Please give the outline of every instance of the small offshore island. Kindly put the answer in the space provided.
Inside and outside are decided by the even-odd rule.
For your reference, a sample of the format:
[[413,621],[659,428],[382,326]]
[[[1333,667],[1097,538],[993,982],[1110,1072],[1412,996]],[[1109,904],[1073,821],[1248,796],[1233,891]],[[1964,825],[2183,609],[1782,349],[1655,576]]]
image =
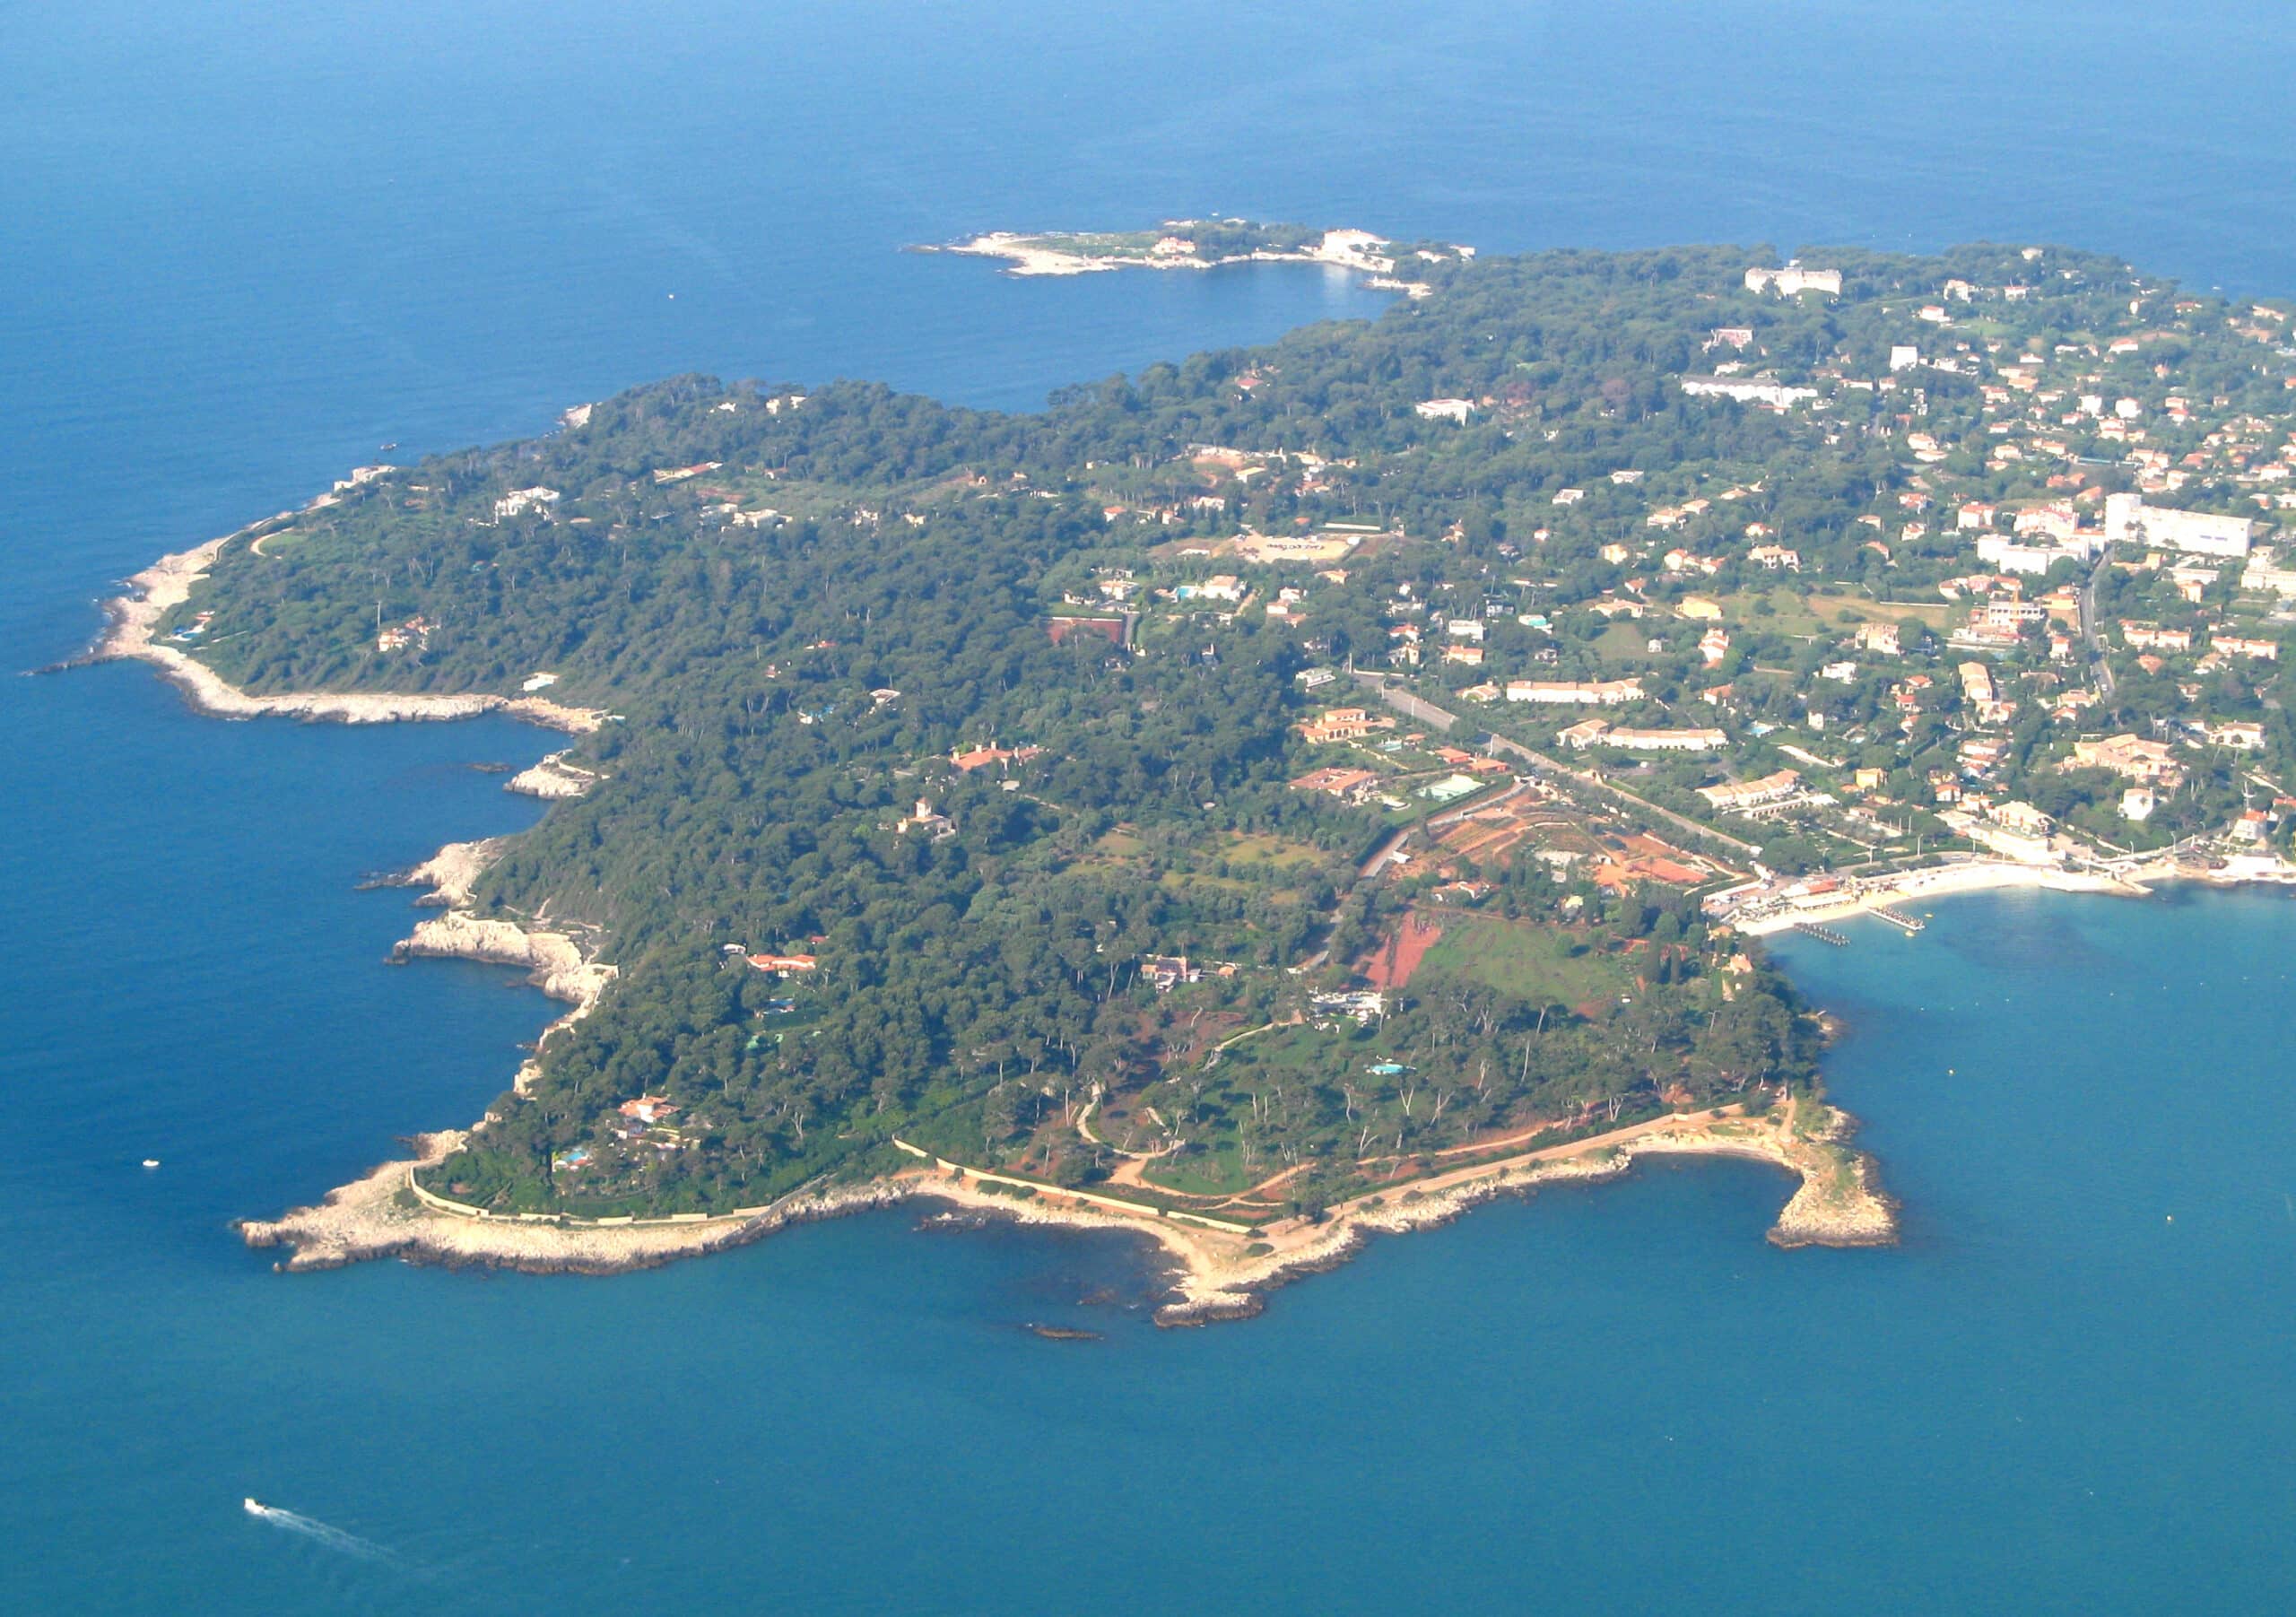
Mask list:
[[[448,848],[404,878],[433,891],[402,952],[519,965],[570,1007],[483,1119],[245,1236],[304,1270],[385,1256],[599,1274],[738,1244],[794,1222],[914,1198],[1150,1237],[1175,1271],[1168,1325],[1248,1315],[1269,1288],[1498,1194],[1620,1174],[1657,1152],[1744,1155],[1797,1178],[1771,1239],[1781,1245],[1889,1243],[1896,1213],[1819,1075],[1825,1024],[1767,960],[1757,935],[1870,908],[1918,933],[1909,900],[2005,883],[2136,894],[2159,880],[2290,881],[2296,736],[2283,659],[2296,571],[2273,554],[2296,493],[2296,346],[2285,302],[2227,303],[2068,249],[1970,246],[1929,257],[1844,250],[1808,265],[1729,248],[1494,257],[1410,248],[1410,291],[1387,314],[1065,390],[1033,416],[964,410],[858,383],[816,389],[682,378],[571,411],[549,437],[356,472],[313,502],[154,565],[112,609],[100,654],[154,661],[206,712],[370,722],[503,711],[567,732],[571,744],[510,783],[552,803],[531,832]],[[978,239],[1028,272],[1297,256],[1395,276],[1403,252],[1374,237],[1238,222],[1108,237]]]
[[1432,295],[1433,286],[1415,273],[1423,268],[1473,260],[1474,248],[1448,244],[1398,244],[1368,231],[1264,224],[1242,219],[1166,221],[1154,230],[1123,232],[992,232],[944,246],[913,249],[998,258],[1014,276],[1064,276],[1122,269],[1202,270],[1248,264],[1286,263],[1316,265],[1362,274],[1370,286],[1418,298]]

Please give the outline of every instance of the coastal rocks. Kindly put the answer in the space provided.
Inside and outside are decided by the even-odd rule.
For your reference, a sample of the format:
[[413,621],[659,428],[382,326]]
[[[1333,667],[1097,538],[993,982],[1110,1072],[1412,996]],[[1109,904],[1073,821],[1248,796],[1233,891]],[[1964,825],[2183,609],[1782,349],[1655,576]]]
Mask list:
[[530,696],[511,699],[488,698],[501,702],[500,711],[512,717],[574,735],[590,735],[618,717],[601,709],[583,709]]
[[534,765],[512,777],[505,785],[508,791],[545,799],[569,799],[582,796],[604,778],[594,772],[565,761],[568,753],[563,751],[547,755]]
[[894,1204],[908,1193],[883,1185],[793,1195],[755,1213],[712,1220],[608,1223],[522,1215],[457,1216],[440,1213],[417,1197],[412,1175],[446,1161],[465,1140],[461,1131],[445,1131],[416,1139],[414,1158],[385,1163],[313,1206],[293,1210],[274,1221],[246,1220],[238,1226],[243,1239],[254,1248],[292,1248],[292,1255],[274,1267],[284,1273],[303,1273],[389,1256],[418,1263],[505,1267],[526,1273],[602,1275],[655,1266],[685,1256],[722,1250],[800,1223]]
[[1651,1137],[1627,1149],[1654,1153],[1680,1152],[1744,1156],[1771,1163],[1796,1175],[1801,1182],[1767,1237],[1772,1244],[1787,1248],[1813,1246],[1867,1247],[1894,1245],[1898,1238],[1896,1203],[1879,1189],[1877,1167],[1870,1156],[1848,1147],[1856,1125],[1848,1114],[1806,1100],[1779,1108],[1786,1115],[1761,1125],[1721,1124],[1697,1134]]
[[1526,1195],[1544,1184],[1564,1181],[1591,1182],[1624,1177],[1632,1161],[1626,1152],[1605,1148],[1573,1156],[1516,1165],[1500,1165],[1485,1175],[1431,1191],[1407,1191],[1393,1202],[1377,1196],[1342,1206],[1323,1224],[1280,1248],[1217,1270],[1196,1267],[1181,1282],[1179,1299],[1158,1310],[1154,1322],[1168,1328],[1193,1327],[1254,1317],[1265,1308],[1265,1294],[1301,1279],[1335,1269],[1352,1258],[1375,1233],[1396,1235],[1447,1225],[1479,1204],[1502,1195]]
[[1767,1239],[1785,1249],[1810,1246],[1845,1247],[1890,1246],[1899,1239],[1894,1202],[1875,1187],[1873,1160],[1861,1152],[1853,1161],[1854,1189],[1847,1195],[1828,1195],[1814,1178],[1806,1178],[1778,1219]]
[[1785,1248],[1815,1246],[1849,1248],[1894,1245],[1898,1239],[1897,1203],[1879,1187],[1878,1166],[1869,1154],[1848,1149],[1847,1143],[1854,1126],[1844,1114],[1837,1112],[1822,1142],[1830,1151],[1822,1164],[1804,1171],[1802,1183],[1767,1236],[1771,1243]]
[[430,887],[435,891],[416,902],[460,909],[471,902],[475,881],[508,845],[507,837],[446,844],[429,859],[406,871],[391,884]]
[[587,959],[571,937],[557,932],[527,930],[512,921],[478,917],[465,911],[457,910],[419,923],[412,935],[394,950],[396,959],[452,958],[527,968],[536,987],[552,996],[588,1010],[614,974],[614,967]]

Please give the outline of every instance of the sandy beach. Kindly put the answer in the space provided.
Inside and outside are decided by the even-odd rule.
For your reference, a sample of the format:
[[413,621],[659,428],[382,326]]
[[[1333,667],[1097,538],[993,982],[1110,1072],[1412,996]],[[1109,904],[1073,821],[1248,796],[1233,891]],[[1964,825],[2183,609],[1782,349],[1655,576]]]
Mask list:
[[2184,863],[2170,855],[2116,860],[2109,868],[2073,869],[2002,859],[1979,859],[1852,881],[1836,891],[1815,894],[1752,917],[1734,917],[1729,924],[1748,935],[1763,935],[1787,931],[1800,924],[1823,924],[1913,903],[1978,891],[2018,889],[2144,898],[2163,884],[2187,882],[2218,887],[2296,886],[2296,865],[2268,853],[2235,855],[2211,865]]
[[2142,879],[1999,860],[1979,860],[1860,880],[1855,889],[1813,896],[1789,908],[1732,922],[1739,931],[1750,935],[1764,935],[1788,930],[1800,924],[1823,924],[1909,903],[1976,891],[2019,888],[2137,897],[2148,896],[2150,891]]

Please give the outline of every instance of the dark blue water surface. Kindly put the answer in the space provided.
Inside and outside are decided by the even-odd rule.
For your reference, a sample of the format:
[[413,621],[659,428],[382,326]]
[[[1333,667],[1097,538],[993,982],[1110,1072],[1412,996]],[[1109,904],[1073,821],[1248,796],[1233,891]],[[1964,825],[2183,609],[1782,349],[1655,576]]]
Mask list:
[[[0,1609],[31,1611],[2266,1611],[2296,1604],[2296,1109],[2288,1083],[2296,908],[2266,898],[1959,900],[1918,940],[1861,926],[1848,951],[1787,950],[1802,980],[1850,1025],[1831,1072],[1909,1210],[1900,1250],[1779,1254],[1760,1239],[1787,1186],[1752,1165],[1692,1165],[1489,1210],[1288,1291],[1248,1326],[1156,1333],[1124,1242],[1016,1232],[926,1238],[896,1215],[811,1229],[739,1253],[608,1282],[457,1274],[386,1265],[285,1280],[227,1225],[313,1196],[390,1152],[393,1135],[474,1117],[549,1012],[500,971],[381,961],[413,918],[404,893],[353,887],[451,839],[516,830],[535,813],[468,764],[532,760],[551,738],[500,722],[366,730],[198,721],[144,670],[0,682]],[[391,439],[407,455],[541,429],[565,405],[677,370],[811,380],[848,374],[1022,409],[1058,385],[1384,304],[1357,285],[1304,269],[1026,283],[897,248],[987,228],[1118,223],[1215,209],[1521,248],[1706,239],[1930,246],[1979,235],[2101,247],[2201,284],[2296,291],[2290,34],[2274,5],[1742,0],[1689,4],[90,4],[0,9],[0,641],[13,668],[75,651],[108,583],[152,557],[298,500]],[[284,1531],[239,1511],[252,1492],[356,1538]],[[1016,1328],[1031,1318],[1094,1325],[1101,1343],[1048,1344]]]

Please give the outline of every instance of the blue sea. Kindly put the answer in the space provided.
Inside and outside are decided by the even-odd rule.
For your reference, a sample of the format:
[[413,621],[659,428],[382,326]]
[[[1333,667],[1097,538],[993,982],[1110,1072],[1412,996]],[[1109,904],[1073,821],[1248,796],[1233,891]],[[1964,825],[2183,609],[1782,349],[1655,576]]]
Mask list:
[[[518,830],[537,812],[471,765],[532,761],[551,738],[503,722],[364,730],[198,720],[144,668],[0,681],[0,1606],[8,1612],[2266,1612],[2296,1608],[2295,907],[2266,896],[1976,896],[1943,903],[1918,939],[1866,924],[1844,951],[1785,945],[1791,969],[1849,1029],[1829,1069],[1909,1211],[1900,1249],[1781,1254],[1761,1239],[1789,1187],[1755,1165],[1697,1163],[1492,1207],[1284,1291],[1250,1325],[1160,1333],[1137,1254],[1119,1237],[918,1233],[898,1213],[811,1228],[734,1254],[601,1282],[375,1265],[286,1279],[228,1226],[314,1197],[392,1152],[396,1135],[475,1116],[551,1013],[505,973],[469,965],[385,966],[410,895],[357,885],[449,839]],[[993,228],[1112,225],[1213,210],[1444,237],[1495,250],[1693,240],[1927,247],[1978,237],[2098,247],[2200,286],[2296,292],[2296,110],[2283,10],[2239,0],[1874,4],[1870,0],[1057,5],[1040,0],[207,5],[88,0],[0,8],[0,639],[13,673],[78,651],[112,582],[154,557],[302,500],[352,465],[543,430],[563,407],[660,376],[869,377],[971,403],[1027,409],[1057,386],[1385,306],[1362,286],[1300,268],[1026,283],[899,248]],[[1039,1341],[1030,1320],[1100,1330],[1096,1343]]]

